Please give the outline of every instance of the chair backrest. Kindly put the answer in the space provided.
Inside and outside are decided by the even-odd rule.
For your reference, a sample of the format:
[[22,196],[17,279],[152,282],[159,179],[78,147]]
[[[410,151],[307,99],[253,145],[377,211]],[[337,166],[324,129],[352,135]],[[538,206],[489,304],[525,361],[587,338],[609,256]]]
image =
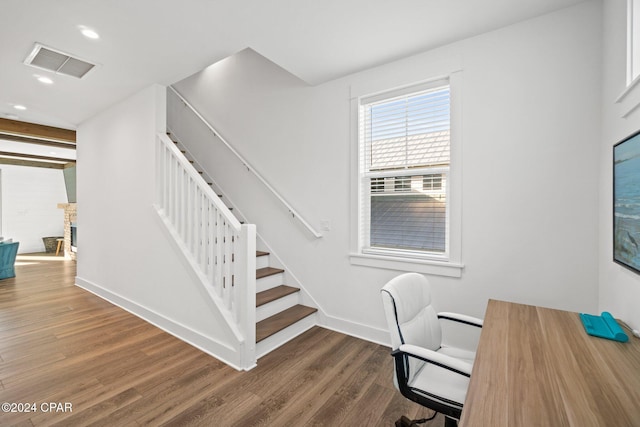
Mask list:
[[436,351],[441,347],[442,333],[436,312],[431,303],[430,286],[426,277],[417,273],[405,273],[394,278],[385,285],[381,291],[385,313],[391,337],[391,341],[393,350],[397,349],[401,344],[411,344]]

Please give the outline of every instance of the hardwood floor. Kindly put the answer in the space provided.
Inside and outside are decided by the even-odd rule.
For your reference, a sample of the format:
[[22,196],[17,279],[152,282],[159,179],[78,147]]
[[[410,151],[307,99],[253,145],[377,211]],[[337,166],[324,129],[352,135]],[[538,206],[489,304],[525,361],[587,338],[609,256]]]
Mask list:
[[[74,285],[75,263],[57,256],[20,256],[16,265],[17,277],[0,281],[0,402],[16,403],[13,408],[32,412],[4,412],[0,413],[0,425],[37,426],[59,425],[64,426],[108,425],[113,426],[156,425],[181,426],[392,426],[402,414],[414,418],[430,415],[429,411],[405,399],[393,388],[391,359],[388,348],[331,331],[316,327],[259,360],[256,368],[248,372],[239,372],[138,318]],[[443,426],[443,417],[439,415],[426,427]]]

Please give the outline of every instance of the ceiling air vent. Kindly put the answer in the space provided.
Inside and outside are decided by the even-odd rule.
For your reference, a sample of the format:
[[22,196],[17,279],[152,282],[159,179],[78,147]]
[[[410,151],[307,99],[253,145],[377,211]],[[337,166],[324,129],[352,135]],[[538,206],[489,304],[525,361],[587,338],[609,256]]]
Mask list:
[[95,66],[95,65],[66,53],[36,43],[32,51],[25,60],[24,63],[35,67],[78,78],[81,78]]

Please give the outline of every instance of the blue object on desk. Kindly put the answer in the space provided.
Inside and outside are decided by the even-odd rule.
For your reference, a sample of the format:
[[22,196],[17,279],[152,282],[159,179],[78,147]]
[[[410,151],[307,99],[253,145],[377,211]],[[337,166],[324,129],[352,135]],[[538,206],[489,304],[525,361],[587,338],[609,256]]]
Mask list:
[[585,329],[588,334],[594,336],[622,342],[627,342],[629,338],[628,337],[609,312],[602,312],[601,316],[592,315],[580,313],[581,320]]

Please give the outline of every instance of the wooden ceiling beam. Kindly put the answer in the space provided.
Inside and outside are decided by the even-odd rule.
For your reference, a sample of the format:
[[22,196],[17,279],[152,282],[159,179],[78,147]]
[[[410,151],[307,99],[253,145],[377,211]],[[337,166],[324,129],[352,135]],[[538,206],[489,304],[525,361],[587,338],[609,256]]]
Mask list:
[[0,118],[0,133],[4,134],[15,135],[28,138],[40,139],[64,142],[75,144],[76,142],[76,131],[72,130],[49,126],[25,122],[2,118]]
[[0,129],[0,139],[4,140],[11,141],[36,144],[61,148],[76,149],[76,144],[68,142],[59,142],[41,139],[32,138],[9,134],[3,133]]
[[47,156],[28,154],[0,151],[0,157],[4,157],[8,156],[16,158],[25,159],[37,160],[52,161],[68,163],[72,162],[75,163],[76,161],[75,159],[71,159],[58,157]]
[[0,157],[0,164],[4,164],[21,166],[38,167],[42,168],[59,169],[63,169],[65,165],[61,163],[54,163],[38,161],[26,160],[15,159],[3,158]]

